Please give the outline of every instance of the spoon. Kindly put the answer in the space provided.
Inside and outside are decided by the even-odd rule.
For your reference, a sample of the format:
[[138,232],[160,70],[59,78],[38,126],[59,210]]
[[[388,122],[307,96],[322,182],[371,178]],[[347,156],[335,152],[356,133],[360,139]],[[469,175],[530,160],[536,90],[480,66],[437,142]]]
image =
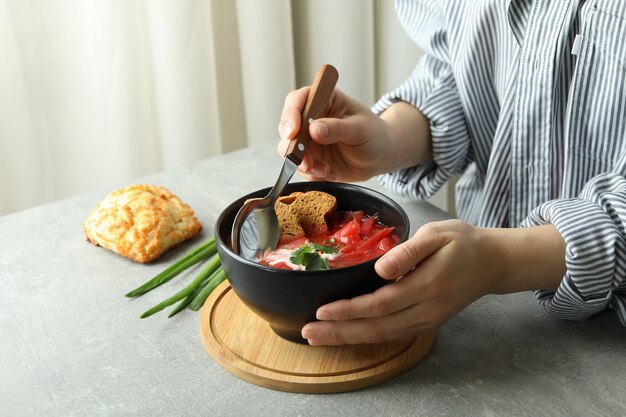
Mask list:
[[[302,161],[311,138],[309,132],[310,122],[318,118],[323,117],[338,78],[338,72],[333,66],[326,64],[320,67],[309,92],[302,116],[301,126],[296,138],[290,141],[288,148],[284,156],[284,162],[276,183],[267,195],[263,198],[248,199],[239,210],[234,219],[231,231],[231,241],[232,249],[236,254],[240,254],[240,231],[249,214],[253,213],[256,220],[256,226],[258,233],[257,253],[275,249],[280,236],[279,226],[275,211],[275,203],[285,186],[289,181]],[[251,242],[246,242],[249,247]]]

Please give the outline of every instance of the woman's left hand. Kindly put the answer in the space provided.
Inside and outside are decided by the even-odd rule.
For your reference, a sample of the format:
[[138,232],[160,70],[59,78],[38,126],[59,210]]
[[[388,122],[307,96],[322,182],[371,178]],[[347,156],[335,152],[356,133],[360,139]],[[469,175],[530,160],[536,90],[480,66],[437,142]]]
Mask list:
[[[379,259],[375,266],[377,273],[383,278],[394,281],[372,293],[345,300],[336,301],[320,307],[317,312],[317,321],[303,326],[302,335],[312,345],[326,345],[380,343],[412,337],[420,333],[433,332],[468,305],[486,294],[519,291],[530,286],[557,287],[565,271],[564,260],[565,245],[557,231],[550,225],[526,229],[497,229],[477,228],[457,220],[428,223],[418,230],[411,239],[393,248]],[[526,280],[523,269],[542,281]],[[527,243],[531,241],[538,243],[537,249]],[[533,260],[544,263],[538,266],[534,264]]]

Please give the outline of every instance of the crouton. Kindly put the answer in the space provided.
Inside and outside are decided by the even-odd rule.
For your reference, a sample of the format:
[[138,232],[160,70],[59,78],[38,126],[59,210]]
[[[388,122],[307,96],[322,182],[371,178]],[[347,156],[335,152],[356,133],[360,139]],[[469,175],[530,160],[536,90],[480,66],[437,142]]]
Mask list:
[[324,233],[328,231],[327,219],[337,210],[337,201],[335,197],[327,193],[319,191],[310,191],[305,193],[299,192],[295,192],[287,196],[283,196],[278,199],[275,205],[275,209],[279,224],[281,236],[279,241],[284,242],[290,241],[305,236],[312,236],[317,234]]

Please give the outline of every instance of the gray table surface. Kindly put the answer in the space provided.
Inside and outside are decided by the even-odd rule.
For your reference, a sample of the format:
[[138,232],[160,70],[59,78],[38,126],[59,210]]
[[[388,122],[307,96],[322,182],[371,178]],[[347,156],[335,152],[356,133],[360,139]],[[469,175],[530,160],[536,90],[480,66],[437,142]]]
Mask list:
[[[0,218],[0,416],[334,416],[505,416],[626,416],[626,332],[611,313],[581,323],[547,319],[531,293],[483,297],[442,327],[434,347],[420,364],[389,381],[361,390],[336,394],[298,394],[275,391],[240,380],[219,366],[207,355],[199,336],[199,313],[184,311],[170,320],[162,313],[141,321],[139,314],[185,285],[182,277],[132,301],[122,295],[156,274],[187,250],[212,234],[215,218],[226,205],[243,194],[272,184],[282,163],[271,145],[242,150],[198,163],[188,169],[162,173],[136,180],[165,186],[191,205],[205,227],[201,236],[150,265],[141,265],[85,242],[81,224],[89,212],[111,189],[100,190]],[[428,203],[397,198],[410,215],[413,230],[425,222],[447,218],[445,214]],[[381,190],[373,181],[367,185]]]

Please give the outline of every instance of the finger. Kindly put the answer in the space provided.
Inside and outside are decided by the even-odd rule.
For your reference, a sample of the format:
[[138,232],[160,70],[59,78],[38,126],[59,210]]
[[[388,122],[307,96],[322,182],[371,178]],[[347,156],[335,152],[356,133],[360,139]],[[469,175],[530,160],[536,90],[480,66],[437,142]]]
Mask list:
[[284,156],[287,151],[290,141],[290,140],[285,138],[281,138],[278,143],[277,146],[277,152],[280,156]]
[[403,276],[411,270],[420,262],[448,243],[445,235],[437,232],[433,224],[426,224],[419,229],[412,238],[407,241],[392,248],[379,259],[375,265],[376,272],[382,277],[386,279],[396,279]]
[[[308,180],[323,181],[336,181],[336,176],[329,164],[320,159],[321,155],[319,146],[310,146],[303,158],[298,168],[298,174]],[[286,151],[286,147],[290,141],[284,140],[278,148],[278,149],[280,155],[281,150],[285,149],[281,155]]]
[[321,178],[326,178],[330,172],[330,168],[327,164],[323,163],[315,163],[314,165],[309,168],[309,170],[310,174],[316,177]]
[[[320,158],[321,154],[319,146],[309,146],[301,162],[301,167],[302,165],[304,171],[308,171],[308,170],[314,163],[315,159]],[[277,145],[277,151],[280,156],[285,156],[289,148],[289,145],[293,142],[289,139],[285,139],[281,138]]]
[[319,180],[334,181],[336,177],[331,168],[327,163],[320,161],[315,160],[312,158],[305,158],[300,166],[304,165],[306,159],[306,164],[303,171]]
[[313,157],[307,149],[307,152],[303,157],[301,162],[299,166],[299,169],[303,172],[309,173],[310,175],[311,168],[315,165],[315,161]]
[[424,280],[419,278],[417,270],[413,273],[394,283],[389,284],[380,288],[372,293],[366,294],[349,299],[335,301],[324,305],[319,308],[316,313],[317,320],[328,320],[341,321],[362,318],[372,318],[385,316],[397,312],[417,303],[421,302],[426,294]]
[[[298,173],[301,175],[313,175],[319,177],[325,178],[330,175],[330,166],[326,163],[318,160],[315,158],[319,158],[319,153],[312,145],[304,156],[298,168]],[[280,156],[284,156],[287,152],[290,142],[288,139],[281,139],[277,145],[277,152]]]
[[442,318],[430,313],[430,305],[415,305],[411,307],[390,315],[378,318],[358,319],[346,321],[328,321],[312,322],[305,325],[301,332],[302,337],[308,340],[310,345],[333,345],[356,344],[385,343],[407,339],[422,333],[433,332],[445,322]]
[[368,120],[364,117],[356,115],[343,118],[323,118],[315,120],[310,124],[309,131],[312,139],[318,143],[324,145],[333,144],[339,142],[344,142],[353,145],[359,144],[366,138],[367,132],[367,126]]
[[298,175],[308,181],[336,181],[336,177],[332,172],[328,173],[325,177],[315,175],[307,172],[301,172],[299,168],[298,169]]
[[285,99],[279,125],[279,135],[284,139],[293,139],[300,128],[301,124],[301,117],[307,98],[310,87],[304,87],[288,93]]

